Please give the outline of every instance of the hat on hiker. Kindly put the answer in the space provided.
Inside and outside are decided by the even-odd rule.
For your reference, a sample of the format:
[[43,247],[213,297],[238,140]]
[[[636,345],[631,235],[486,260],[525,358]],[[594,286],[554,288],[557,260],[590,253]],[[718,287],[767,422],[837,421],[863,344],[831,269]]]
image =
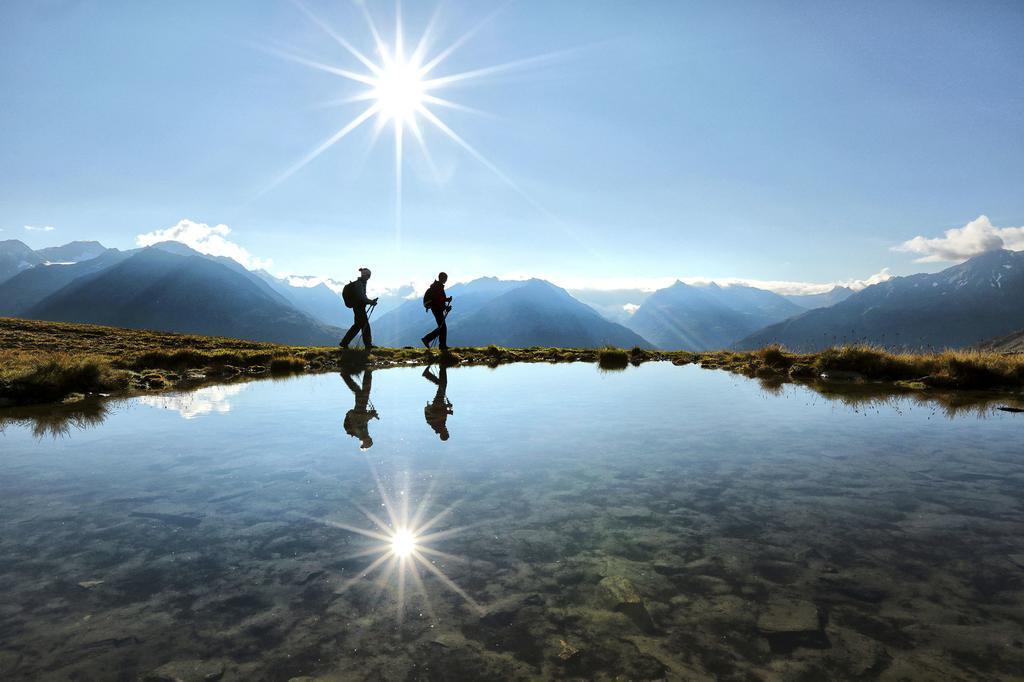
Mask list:
[[372,274],[369,268],[362,267],[358,269],[360,273],[368,277]]

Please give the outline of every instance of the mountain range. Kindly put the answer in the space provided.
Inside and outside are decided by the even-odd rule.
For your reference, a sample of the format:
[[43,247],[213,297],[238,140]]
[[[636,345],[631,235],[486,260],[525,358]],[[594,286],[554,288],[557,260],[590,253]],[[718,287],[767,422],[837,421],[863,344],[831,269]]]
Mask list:
[[[467,283],[451,286],[448,291],[455,301],[447,322],[449,339],[458,345],[479,346],[492,344],[511,347],[543,346],[598,347],[609,345],[624,347],[651,347],[650,343],[630,329],[602,317],[594,310],[573,297],[565,290],[545,280],[535,279],[520,281],[480,278]],[[421,300],[409,300],[381,317],[373,325],[376,343],[392,346],[419,346],[421,337],[433,327],[433,317],[425,312]]]
[[855,293],[853,289],[843,286],[835,286],[827,292],[816,294],[788,295],[784,297],[791,302],[805,309],[812,309],[832,306],[847,298]]
[[637,289],[599,289],[585,288],[567,290],[573,297],[591,307],[604,317],[614,322],[628,326],[633,313],[653,292],[649,290]]
[[[37,252],[14,240],[0,244],[0,261],[11,275],[0,283],[0,315],[215,335],[302,345],[335,345],[353,318],[336,291],[322,283],[309,287],[295,286],[264,271],[250,271],[229,258],[203,255],[178,242],[167,242],[128,251],[105,248],[94,242],[78,242]],[[642,337],[622,326],[609,321],[556,286],[542,280],[510,281],[485,278],[451,288],[460,297],[450,325],[460,345],[487,345],[491,343],[509,346],[549,345],[583,347],[610,345],[650,347]],[[419,345],[419,338],[432,327],[432,318],[424,315],[419,296],[405,298],[413,289],[406,287],[389,295],[393,310],[374,321],[376,342],[388,345]]]
[[98,257],[109,250],[97,241],[74,241],[60,246],[43,248],[34,252],[48,264],[65,264],[76,263]]
[[[297,309],[255,276],[250,276],[208,257],[163,250],[158,245],[139,250],[115,261],[107,267],[81,276],[21,312],[20,316],[36,319],[91,323],[131,328],[152,329],[303,345],[323,345],[336,343],[340,331]],[[79,267],[95,261],[84,261]],[[9,286],[17,277],[2,286]]]
[[[863,342],[895,349],[932,349],[974,346],[1024,329],[1024,253],[1004,250],[986,253],[937,273],[894,278],[856,292],[839,286],[824,294],[788,297],[746,285],[690,285],[679,281],[661,290],[568,291],[542,279],[515,281],[484,277],[448,289],[456,301],[448,321],[452,345],[659,347],[663,349],[711,350],[724,348],[749,349],[775,343],[806,352],[839,343]],[[121,252],[94,242],[78,242],[34,251],[19,240],[0,241],[0,315],[218,335],[305,345],[335,344],[352,317],[341,301],[338,281],[298,278],[317,286],[298,286],[264,271],[250,271],[230,258],[203,255],[176,241]],[[387,293],[373,322],[375,341],[381,345],[416,346],[434,324],[413,288]]]
[[802,312],[802,308],[775,293],[743,285],[720,286],[714,283],[706,286],[695,286],[678,281],[672,285],[651,294],[633,314],[628,324],[634,330],[662,349],[681,349],[699,351],[724,348],[756,330]]
[[829,307],[809,311],[755,332],[737,342],[737,349],[753,349],[775,342],[794,350],[812,351],[836,344],[861,342],[896,349],[918,350],[968,346],[1024,328],[1024,251],[994,250],[933,274],[925,273],[891,279],[868,287]]

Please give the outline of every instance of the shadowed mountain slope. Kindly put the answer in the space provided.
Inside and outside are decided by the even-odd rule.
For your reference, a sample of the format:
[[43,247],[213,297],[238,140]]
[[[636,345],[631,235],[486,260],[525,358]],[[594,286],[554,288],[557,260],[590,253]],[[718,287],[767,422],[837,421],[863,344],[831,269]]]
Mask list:
[[738,349],[750,349],[779,342],[792,350],[807,351],[819,350],[830,345],[862,342],[893,349],[935,349],[965,347],[1024,328],[1024,252],[998,250],[983,254],[938,273],[895,278],[866,288],[834,306],[810,311],[752,334],[736,344]]
[[[382,345],[401,347],[407,345],[420,345],[420,338],[431,329],[433,318],[429,313],[425,313],[420,296],[416,296],[371,321],[376,342]],[[494,278],[480,278],[467,283],[457,284],[447,288],[447,293],[454,297],[453,311],[449,316],[449,336],[455,322],[476,312],[479,308],[503,293],[522,285],[522,282],[501,280]]]
[[994,339],[989,340],[978,345],[978,349],[982,350],[1006,353],[1024,353],[1024,329],[1014,333]]
[[534,279],[499,296],[463,319],[459,319],[450,329],[449,336],[458,339],[458,344],[476,346],[492,344],[509,347],[549,346],[587,348],[601,347],[608,345],[627,348],[635,346],[650,347],[649,343],[639,335],[623,326],[605,319],[592,309],[572,297],[568,292],[546,281]]
[[121,252],[112,248],[97,257],[69,265],[40,265],[23,271],[6,281],[0,284],[0,315],[20,316],[49,296],[72,283],[78,278],[99,272],[120,262],[131,256],[133,252]]
[[[482,278],[465,284],[455,285],[447,290],[454,298],[453,309],[448,318],[449,343],[453,345],[483,346],[492,344],[513,347],[545,346],[594,347],[609,345],[626,347],[651,345],[641,337],[621,325],[609,321],[562,289],[542,280],[510,281],[493,278]],[[375,340],[382,345],[419,346],[421,337],[433,328],[433,317],[425,313],[418,297],[383,316],[374,325]]]
[[207,257],[149,247],[135,253],[123,261],[96,273],[80,277],[27,310],[23,316],[37,319],[91,323],[133,328],[183,332],[305,345],[336,344],[341,331],[319,322],[290,304],[256,276]]
[[340,295],[336,293],[322,283],[311,287],[305,287],[293,286],[286,281],[275,277],[263,270],[253,272],[262,279],[297,308],[309,314],[321,322],[338,327],[351,325],[352,313],[346,308]]
[[41,264],[44,260],[24,243],[19,240],[5,240],[0,242],[0,282],[3,282],[23,271]]
[[678,281],[671,286],[652,293],[635,312],[629,322],[629,327],[663,349],[710,350],[728,347],[737,340],[764,326],[801,312],[801,308],[772,292],[740,285],[721,287],[715,284],[704,287],[693,286]]

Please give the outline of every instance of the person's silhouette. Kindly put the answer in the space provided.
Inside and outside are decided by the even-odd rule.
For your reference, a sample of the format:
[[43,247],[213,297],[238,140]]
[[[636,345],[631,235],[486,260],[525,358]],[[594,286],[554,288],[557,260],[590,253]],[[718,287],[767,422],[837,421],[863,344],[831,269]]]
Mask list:
[[357,384],[348,373],[343,372],[341,376],[355,397],[354,407],[347,412],[344,421],[344,428],[347,434],[360,440],[360,450],[367,450],[374,444],[368,430],[368,424],[371,419],[379,419],[379,415],[370,401],[370,395],[372,384],[372,369],[366,367],[363,371],[361,386]]
[[439,338],[439,348],[443,351],[448,350],[447,341],[446,313],[450,308],[451,297],[446,295],[444,286],[449,276],[444,272],[440,272],[437,279],[430,286],[424,297],[424,304],[433,315],[437,324],[436,328],[421,339],[422,343],[428,348],[435,338]]
[[354,322],[339,344],[344,349],[348,349],[350,343],[357,333],[361,330],[363,343],[366,350],[373,349],[371,331],[366,306],[377,304],[378,298],[368,299],[366,292],[366,284],[371,275],[371,271],[367,268],[359,268],[360,277],[346,285],[343,291],[343,297],[346,305],[352,308],[354,318]]
[[424,409],[425,420],[442,441],[449,440],[449,434],[446,423],[449,415],[453,414],[453,404],[446,398],[447,378],[447,368],[442,364],[439,369],[439,377],[433,374],[429,366],[424,370],[423,375],[428,380],[437,385],[437,390],[433,400],[426,405]]

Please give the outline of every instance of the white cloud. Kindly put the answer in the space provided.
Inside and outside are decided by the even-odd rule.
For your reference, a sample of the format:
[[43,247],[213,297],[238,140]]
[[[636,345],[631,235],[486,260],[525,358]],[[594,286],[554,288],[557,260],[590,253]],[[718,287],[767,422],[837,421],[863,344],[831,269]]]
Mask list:
[[[825,293],[837,286],[844,286],[858,291],[866,287],[893,278],[889,268],[884,269],[866,278],[843,280],[822,283],[780,280],[764,280],[747,278],[690,276],[686,277],[628,278],[562,278],[555,276],[535,275],[570,290],[635,290],[645,292],[650,292],[670,286],[677,281],[696,286],[706,286],[714,282],[720,286],[743,285],[775,292],[781,295],[801,295]],[[502,279],[525,279],[529,277],[518,274]]]
[[622,309],[628,314],[631,315],[636,312],[636,311],[640,306],[639,304],[627,303],[622,305]]
[[57,229],[53,226],[47,225],[43,226],[25,225],[24,226],[25,231],[42,232],[51,232]]
[[892,278],[889,268],[884,268],[880,271],[864,279],[851,279],[822,283],[776,280],[763,280],[744,278],[706,278],[690,277],[682,278],[683,282],[698,286],[708,285],[714,282],[720,286],[741,285],[772,291],[781,295],[804,295],[826,293],[836,287],[841,286],[857,291]]
[[248,384],[234,384],[232,385],[204,387],[193,391],[176,395],[154,396],[144,396],[136,399],[139,403],[152,407],[177,411],[186,420],[209,414],[230,412],[232,407],[230,400],[248,387]]
[[943,237],[933,238],[917,236],[891,248],[892,250],[923,254],[914,261],[919,263],[951,261],[962,261],[989,251],[1005,248],[1012,250],[1024,250],[1024,227],[1014,227],[998,228],[993,226],[987,216],[981,215],[974,220],[969,222],[963,227],[946,230]]
[[311,288],[323,284],[339,295],[347,282],[341,282],[328,277],[314,276],[290,275],[279,272],[278,277],[285,280],[292,287]]
[[203,254],[231,258],[248,269],[253,270],[270,267],[271,259],[260,259],[249,253],[245,248],[226,238],[231,232],[230,228],[223,224],[212,226],[183,219],[176,226],[139,235],[136,238],[136,245],[143,247],[166,241],[177,241]]

